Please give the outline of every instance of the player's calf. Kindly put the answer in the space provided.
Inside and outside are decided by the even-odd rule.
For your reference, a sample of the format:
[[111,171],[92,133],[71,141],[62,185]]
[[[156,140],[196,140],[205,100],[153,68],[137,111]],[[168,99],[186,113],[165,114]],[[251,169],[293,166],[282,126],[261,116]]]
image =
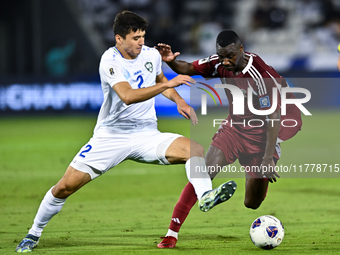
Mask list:
[[253,209],[255,210],[259,208],[263,200],[261,201],[254,201],[245,199],[244,202],[245,207],[250,208],[248,209]]

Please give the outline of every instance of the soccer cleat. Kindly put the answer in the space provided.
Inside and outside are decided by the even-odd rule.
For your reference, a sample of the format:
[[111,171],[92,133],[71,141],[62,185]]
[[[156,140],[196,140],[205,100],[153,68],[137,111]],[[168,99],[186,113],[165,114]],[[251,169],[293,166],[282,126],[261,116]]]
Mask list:
[[171,236],[166,236],[168,237],[162,237],[160,238],[165,238],[156,246],[159,248],[174,248],[176,245],[177,240],[176,238]]
[[235,182],[233,181],[229,181],[226,183],[222,184],[218,187],[214,189],[203,194],[198,204],[199,204],[199,209],[204,212],[208,211],[215,206],[221,203],[226,201],[233,196],[233,195],[236,190],[237,186]]
[[18,245],[15,251],[19,253],[23,253],[32,252],[32,251],[36,246],[37,248],[38,242],[39,244],[39,239],[36,241],[28,237],[30,236],[28,234]]

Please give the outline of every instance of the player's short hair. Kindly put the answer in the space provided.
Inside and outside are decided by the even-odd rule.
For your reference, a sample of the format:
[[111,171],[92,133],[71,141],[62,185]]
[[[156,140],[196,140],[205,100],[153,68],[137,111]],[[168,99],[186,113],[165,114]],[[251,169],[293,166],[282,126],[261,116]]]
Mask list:
[[238,35],[234,31],[230,30],[224,30],[220,32],[217,37],[216,42],[219,46],[224,47],[228,46],[229,45],[234,43],[235,44],[242,44],[241,40],[240,40]]
[[130,11],[124,11],[122,12],[117,14],[114,21],[113,28],[115,35],[119,35],[123,38],[125,39],[126,35],[130,33],[131,31],[135,32],[138,30],[145,31],[147,26],[147,22],[146,20],[135,13]]

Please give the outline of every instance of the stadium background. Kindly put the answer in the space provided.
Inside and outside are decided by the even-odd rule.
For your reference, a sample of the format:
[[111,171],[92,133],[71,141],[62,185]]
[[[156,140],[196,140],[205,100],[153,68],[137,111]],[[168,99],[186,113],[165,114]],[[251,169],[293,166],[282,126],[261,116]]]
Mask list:
[[[205,57],[215,52],[215,37],[221,29],[234,29],[240,36],[245,45],[246,51],[257,53],[269,64],[285,77],[304,78],[312,77],[331,78],[339,77],[336,67],[337,57],[337,45],[340,40],[340,0],[300,0],[296,1],[284,0],[245,0],[223,1],[188,0],[184,1],[156,0],[122,0],[118,1],[108,0],[91,1],[87,0],[51,0],[47,1],[35,0],[3,0],[0,4],[0,115],[44,111],[49,110],[58,111],[98,111],[102,98],[99,82],[98,67],[101,54],[114,43],[112,24],[115,14],[122,10],[127,9],[134,11],[148,19],[149,25],[146,36],[146,45],[153,46],[160,42],[170,43],[174,51],[181,51],[180,59],[191,60]],[[156,103],[159,116],[176,115],[176,108],[160,95]],[[179,91],[187,101],[190,97],[189,88],[179,87]],[[164,72],[170,79],[174,74],[164,63]],[[331,84],[325,83],[322,88],[335,89]],[[311,96],[318,101],[319,92]]]
[[[113,45],[112,21],[116,13],[124,9],[132,10],[147,18],[150,24],[147,31],[146,44],[152,46],[159,42],[169,43],[175,51],[181,51],[180,58],[188,61],[207,56],[215,51],[215,38],[220,29],[232,28],[241,36],[247,51],[257,53],[290,82],[311,90],[312,98],[306,106],[312,113],[313,117],[304,116],[303,131],[283,146],[282,164],[326,163],[330,165],[338,164],[340,107],[339,73],[336,68],[338,54],[336,50],[340,37],[339,12],[340,0],[233,0],[225,1],[181,0],[47,0],[1,0],[0,5],[0,219],[7,219],[0,222],[0,253],[11,254],[30,226],[40,202],[46,191],[62,176],[67,164],[92,134],[102,97],[98,73],[99,58],[105,49]],[[55,254],[127,254],[160,252],[154,247],[167,229],[172,210],[182,189],[187,182],[182,166],[170,166],[162,168],[126,161],[105,176],[84,187],[82,191],[69,198],[61,213],[49,223],[40,246],[33,252]],[[197,210],[193,209],[181,231],[178,252],[189,254],[252,254],[256,252],[248,237],[250,222],[260,215],[269,214],[277,216],[286,226],[286,235],[283,244],[275,251],[290,254],[338,254],[340,250],[339,237],[339,179],[301,178],[282,179],[270,187],[270,191],[262,207],[255,211],[244,209],[244,178],[237,180],[238,190],[228,204],[212,210],[206,218]],[[156,100],[160,130],[180,133],[187,136],[193,135],[188,121],[180,119],[173,104],[159,96]],[[204,146],[208,146],[211,137],[203,117],[199,115]],[[201,91],[182,86],[177,91],[189,101],[191,91]],[[164,65],[165,74],[170,78],[175,74]],[[226,180],[215,179],[214,186]],[[214,107],[213,101],[208,97],[208,105]],[[321,177],[317,175],[304,177]]]

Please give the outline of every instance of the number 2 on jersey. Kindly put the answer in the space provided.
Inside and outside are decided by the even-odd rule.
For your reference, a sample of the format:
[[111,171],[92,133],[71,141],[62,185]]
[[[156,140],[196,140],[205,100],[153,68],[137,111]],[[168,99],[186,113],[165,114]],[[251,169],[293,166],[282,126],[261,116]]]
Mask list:
[[92,148],[92,146],[88,144],[85,148],[87,148],[85,150],[81,151],[82,152],[78,155],[80,156],[84,158],[85,158],[84,152],[85,153],[89,152]]
[[144,81],[142,75],[140,75],[137,77],[137,81],[139,81],[138,86],[138,88],[142,88],[141,87]]

